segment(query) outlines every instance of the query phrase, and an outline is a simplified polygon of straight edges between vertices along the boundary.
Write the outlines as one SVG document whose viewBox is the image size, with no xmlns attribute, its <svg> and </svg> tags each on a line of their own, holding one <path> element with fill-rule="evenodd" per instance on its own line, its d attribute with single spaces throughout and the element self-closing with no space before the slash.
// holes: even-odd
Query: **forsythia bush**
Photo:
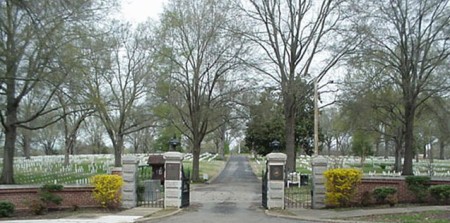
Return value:
<svg viewBox="0 0 450 223">
<path fill-rule="evenodd" d="M 115 175 L 96 175 L 91 178 L 91 182 L 95 187 L 93 194 L 95 200 L 99 202 L 103 207 L 115 208 L 118 207 L 121 201 L 121 194 L 120 190 L 123 185 L 123 181 L 121 176 Z"/>
<path fill-rule="evenodd" d="M 326 186 L 326 197 L 325 201 L 327 206 L 347 206 L 351 198 L 354 194 L 356 189 L 357 184 L 361 182 L 362 174 L 361 170 L 348 168 L 348 169 L 339 168 L 337 169 L 331 169 L 324 172 L 324 175 L 326 179 L 325 188 Z"/>
</svg>

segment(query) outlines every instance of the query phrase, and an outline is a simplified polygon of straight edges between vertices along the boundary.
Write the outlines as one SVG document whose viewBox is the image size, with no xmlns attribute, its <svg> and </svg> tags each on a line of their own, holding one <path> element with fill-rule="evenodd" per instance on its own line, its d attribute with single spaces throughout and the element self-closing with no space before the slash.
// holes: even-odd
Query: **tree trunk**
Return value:
<svg viewBox="0 0 450 223">
<path fill-rule="evenodd" d="M 430 163 L 433 163 L 434 160 L 432 159 L 434 158 L 433 155 L 433 141 L 434 140 L 430 139 L 430 144 L 429 159 Z"/>
<path fill-rule="evenodd" d="M 66 137 L 65 144 L 65 151 L 64 162 L 64 166 L 68 166 L 70 162 L 69 158 L 70 156 L 68 155 L 72 154 L 73 156 L 74 152 L 74 147 L 76 140 L 76 134 L 75 132 L 71 132 L 67 138 Z"/>
<path fill-rule="evenodd" d="M 443 140 L 439 140 L 439 159 L 444 160 L 445 158 L 444 150 L 445 146 L 445 144 Z"/>
<path fill-rule="evenodd" d="M 124 141 L 123 135 L 119 134 L 117 134 L 116 142 L 114 145 L 114 155 L 115 161 L 114 166 L 117 167 L 121 167 L 122 165 L 122 153 Z"/>
<path fill-rule="evenodd" d="M 30 137 L 31 131 L 27 129 L 22 129 L 22 134 L 23 146 L 23 150 L 25 159 L 30 159 L 31 157 L 31 135 Z"/>
<path fill-rule="evenodd" d="M 15 146 L 17 135 L 17 127 L 15 124 L 17 121 L 17 114 L 18 102 L 17 104 L 13 98 L 13 102 L 10 100 L 8 100 L 7 104 L 6 121 L 4 126 L 5 138 L 4 148 L 3 163 L 2 174 L 0 180 L 0 184 L 15 184 L 14 177 L 14 160 Z"/>
<path fill-rule="evenodd" d="M 190 179 L 194 182 L 200 182 L 199 171 L 199 159 L 201 148 L 200 144 L 201 144 L 200 140 L 199 140 L 196 138 L 194 138 L 193 149 L 193 154 L 192 173 L 192 179 Z"/>
<path fill-rule="evenodd" d="M 289 92 L 284 92 L 284 103 L 285 125 L 285 135 L 286 147 L 285 149 L 287 157 L 286 166 L 286 170 L 289 172 L 295 172 L 296 170 L 295 144 L 295 134 L 296 118 L 295 105 L 294 96 Z"/>
<path fill-rule="evenodd" d="M 381 143 L 379 138 L 378 138 L 375 143 L 375 151 L 374 155 L 377 156 L 379 155 L 380 146 L 380 142 Z"/>
<path fill-rule="evenodd" d="M 386 136 L 384 137 L 385 139 L 385 141 L 384 148 L 385 146 L 384 150 L 385 148 L 384 154 L 385 152 L 384 157 L 386 159 L 388 159 L 389 155 L 389 142 Z"/>
<path fill-rule="evenodd" d="M 394 171 L 398 172 L 402 171 L 401 154 L 403 143 L 403 129 L 398 127 L 396 136 L 397 135 L 394 139 L 395 145 L 395 158 Z"/>
<path fill-rule="evenodd" d="M 226 126 L 227 125 L 223 124 L 224 125 L 219 128 L 220 133 L 219 142 L 219 156 L 221 160 L 224 160 L 225 158 L 225 150 L 226 132 Z"/>
<path fill-rule="evenodd" d="M 291 116 L 287 117 L 286 118 L 285 132 L 286 142 L 286 153 L 287 157 L 286 166 L 286 170 L 289 172 L 295 172 L 296 170 L 296 166 L 295 145 L 295 117 Z"/>
<path fill-rule="evenodd" d="M 427 151 L 426 147 L 427 149 L 426 145 L 427 144 L 423 145 L 423 159 L 426 159 L 427 157 Z M 420 154 L 417 154 L 417 158 L 419 155 Z"/>
<path fill-rule="evenodd" d="M 331 154 L 332 140 L 333 139 L 329 139 L 327 142 L 328 155 L 330 156 Z"/>
<path fill-rule="evenodd" d="M 411 175 L 413 175 L 413 169 L 414 149 L 414 133 L 413 135 L 414 127 L 414 115 L 415 117 L 414 103 L 412 102 L 407 102 L 405 105 L 405 145 L 404 162 L 402 170 L 402 175 L 406 176 Z"/>
</svg>

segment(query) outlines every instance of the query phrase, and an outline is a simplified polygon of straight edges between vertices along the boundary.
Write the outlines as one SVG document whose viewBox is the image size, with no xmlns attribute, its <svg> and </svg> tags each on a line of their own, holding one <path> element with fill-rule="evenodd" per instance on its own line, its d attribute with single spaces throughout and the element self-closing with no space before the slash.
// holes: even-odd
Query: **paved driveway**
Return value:
<svg viewBox="0 0 450 223">
<path fill-rule="evenodd" d="M 300 222 L 297 220 L 291 220 L 266 216 L 263 209 L 261 209 L 261 183 L 252 172 L 248 162 L 247 157 L 243 156 L 233 155 L 230 159 L 227 165 L 219 177 L 212 184 L 196 186 L 191 193 L 191 207 L 184 210 L 180 214 L 164 219 L 155 220 L 150 222 L 184 223 L 189 222 L 221 223 L 230 222 L 259 223 L 278 222 L 282 223 L 293 222 Z"/>
</svg>

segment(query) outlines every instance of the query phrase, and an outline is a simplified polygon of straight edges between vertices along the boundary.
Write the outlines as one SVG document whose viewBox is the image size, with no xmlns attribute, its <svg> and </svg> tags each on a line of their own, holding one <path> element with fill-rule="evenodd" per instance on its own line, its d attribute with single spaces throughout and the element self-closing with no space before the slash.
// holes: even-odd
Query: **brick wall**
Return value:
<svg viewBox="0 0 450 223">
<path fill-rule="evenodd" d="M 416 201 L 415 195 L 407 189 L 407 185 L 404 177 L 363 177 L 361 184 L 358 186 L 356 195 L 352 201 L 356 203 L 360 203 L 361 201 L 362 194 L 367 191 L 371 193 L 375 188 L 380 187 L 393 187 L 397 189 L 397 197 L 399 203 L 411 203 Z M 429 185 L 450 184 L 450 179 L 432 179 Z"/>
<path fill-rule="evenodd" d="M 91 186 L 64 186 L 63 191 L 55 192 L 54 193 L 62 197 L 62 203 L 59 205 L 50 205 L 50 208 L 72 208 L 75 206 L 82 208 L 85 207 L 100 207 L 95 201 L 92 196 L 92 192 L 94 188 Z M 38 190 L 39 192 L 39 186 L 33 185 L 0 185 L 0 200 L 4 200 L 12 202 L 16 206 L 16 210 L 24 210 L 28 209 L 28 206 L 31 201 L 39 199 Z"/>
</svg>

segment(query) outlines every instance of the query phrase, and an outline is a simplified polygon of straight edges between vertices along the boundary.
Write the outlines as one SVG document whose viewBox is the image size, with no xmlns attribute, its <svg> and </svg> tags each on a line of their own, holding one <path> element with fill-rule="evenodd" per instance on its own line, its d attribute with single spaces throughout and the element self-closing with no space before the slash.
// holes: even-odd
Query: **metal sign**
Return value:
<svg viewBox="0 0 450 223">
<path fill-rule="evenodd" d="M 166 180 L 180 180 L 180 164 L 178 163 L 166 163 Z"/>
<path fill-rule="evenodd" d="M 284 166 L 282 165 L 270 165 L 270 180 L 284 180 L 283 174 L 284 172 Z"/>
</svg>

